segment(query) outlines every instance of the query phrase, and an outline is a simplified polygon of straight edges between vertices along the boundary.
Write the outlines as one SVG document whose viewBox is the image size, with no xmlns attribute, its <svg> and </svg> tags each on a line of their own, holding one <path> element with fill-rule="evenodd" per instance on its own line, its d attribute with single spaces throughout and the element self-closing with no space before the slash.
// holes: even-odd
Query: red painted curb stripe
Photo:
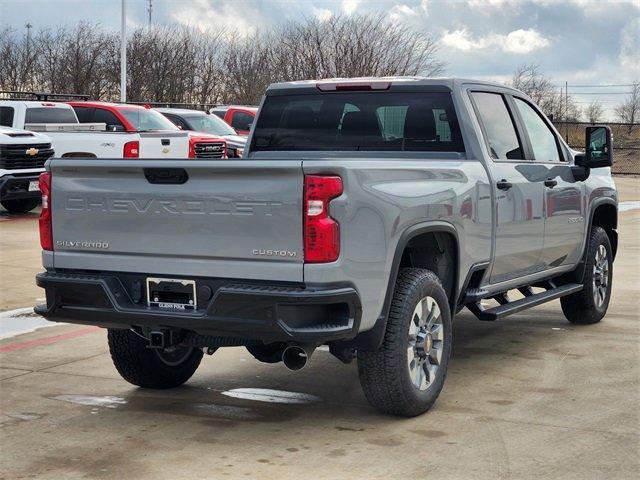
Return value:
<svg viewBox="0 0 640 480">
<path fill-rule="evenodd" d="M 37 346 L 46 345 L 58 342 L 59 341 L 79 337 L 94 332 L 100 329 L 99 327 L 87 327 L 62 334 L 18 343 L 11 343 L 1 346 L 0 347 L 0 352 L 8 352 L 20 350 Z"/>
</svg>

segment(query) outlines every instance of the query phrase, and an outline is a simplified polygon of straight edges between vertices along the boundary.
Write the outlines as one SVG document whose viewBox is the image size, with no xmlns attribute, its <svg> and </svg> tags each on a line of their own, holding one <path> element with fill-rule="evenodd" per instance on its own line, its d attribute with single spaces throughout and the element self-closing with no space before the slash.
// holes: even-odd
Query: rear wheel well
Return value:
<svg viewBox="0 0 640 480">
<path fill-rule="evenodd" d="M 608 236 L 611 244 L 613 256 L 615 257 L 617 251 L 618 239 L 616 228 L 617 228 L 617 208 L 612 204 L 607 203 L 599 206 L 594 211 L 591 224 L 591 227 L 595 226 L 599 226 L 604 229 Z"/>
<path fill-rule="evenodd" d="M 455 305 L 456 295 L 458 264 L 458 255 L 457 240 L 453 234 L 445 232 L 426 232 L 411 238 L 405 247 L 400 262 L 400 268 L 420 268 L 429 270 L 436 274 L 440 280 L 447 295 L 452 311 Z"/>
</svg>

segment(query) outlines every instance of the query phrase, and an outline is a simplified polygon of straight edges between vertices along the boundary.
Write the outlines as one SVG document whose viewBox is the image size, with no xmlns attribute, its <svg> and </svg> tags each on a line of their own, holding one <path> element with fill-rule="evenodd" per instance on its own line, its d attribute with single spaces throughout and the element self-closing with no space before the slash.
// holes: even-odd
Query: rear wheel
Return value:
<svg viewBox="0 0 640 480">
<path fill-rule="evenodd" d="M 38 206 L 40 202 L 40 198 L 28 198 L 26 199 L 21 199 L 7 200 L 0 202 L 3 207 L 10 213 L 18 214 L 22 213 L 26 213 L 34 209 Z"/>
<path fill-rule="evenodd" d="M 606 314 L 610 299 L 612 284 L 612 263 L 613 259 L 612 250 L 609 238 L 602 227 L 594 226 L 590 235 L 583 281 L 584 286 L 581 291 L 561 298 L 561 304 L 564 315 L 571 323 L 580 324 L 593 324 L 599 322 Z"/>
<path fill-rule="evenodd" d="M 432 271 L 411 268 L 402 270 L 398 276 L 382 345 L 376 351 L 358 351 L 358 368 L 361 385 L 368 400 L 373 406 L 386 413 L 407 416 L 414 416 L 425 412 L 434 404 L 443 386 L 446 376 L 452 341 L 451 330 L 451 317 L 446 294 L 438 277 Z"/>
<path fill-rule="evenodd" d="M 108 342 L 111 355 L 114 365 L 122 377 L 130 383 L 144 388 L 161 389 L 173 388 L 183 384 L 193 375 L 198 367 L 203 356 L 202 349 L 185 346 L 174 346 L 163 349 L 155 349 L 147 348 L 147 341 L 143 338 L 130 330 L 108 329 Z"/>
</svg>

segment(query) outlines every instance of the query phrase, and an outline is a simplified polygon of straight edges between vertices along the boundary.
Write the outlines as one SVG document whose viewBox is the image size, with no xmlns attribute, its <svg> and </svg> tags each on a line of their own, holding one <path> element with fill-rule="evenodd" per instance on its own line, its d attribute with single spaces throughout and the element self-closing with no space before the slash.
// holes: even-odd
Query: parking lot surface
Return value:
<svg viewBox="0 0 640 480">
<path fill-rule="evenodd" d="M 411 420 L 380 415 L 367 404 L 358 384 L 356 364 L 343 365 L 326 351 L 317 351 L 302 372 L 289 372 L 281 365 L 258 364 L 243 348 L 223 349 L 206 358 L 192 380 L 181 388 L 165 391 L 138 390 L 120 378 L 110 362 L 104 329 L 74 325 L 57 325 L 14 336 L 42 324 L 25 310 L 43 296 L 32 280 L 40 268 L 36 213 L 15 217 L 0 215 L 0 328 L 0 384 L 0 480 L 20 478 L 70 479 L 81 478 L 211 478 L 310 479 L 468 478 L 629 479 L 640 476 L 640 208 L 630 208 L 620 212 L 620 245 L 614 269 L 613 298 L 606 318 L 594 326 L 573 326 L 565 320 L 556 301 L 494 323 L 479 322 L 464 310 L 455 319 L 453 357 L 443 392 L 431 412 Z M 640 179 L 616 178 L 623 202 L 640 201 Z"/>
</svg>

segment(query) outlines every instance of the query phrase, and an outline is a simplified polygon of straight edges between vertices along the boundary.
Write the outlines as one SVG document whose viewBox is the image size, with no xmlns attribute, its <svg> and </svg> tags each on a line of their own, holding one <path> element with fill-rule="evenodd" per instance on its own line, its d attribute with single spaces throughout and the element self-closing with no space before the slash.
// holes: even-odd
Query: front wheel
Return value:
<svg viewBox="0 0 640 480">
<path fill-rule="evenodd" d="M 605 230 L 598 226 L 594 226 L 590 234 L 583 281 L 585 287 L 580 291 L 561 298 L 561 305 L 564 315 L 573 324 L 593 324 L 599 322 L 606 314 L 611 296 L 613 269 L 613 259 L 612 250 L 609 238 Z"/>
<path fill-rule="evenodd" d="M 29 198 L 25 199 L 21 199 L 7 200 L 0 202 L 1 204 L 9 213 L 18 214 L 26 213 L 34 209 L 38 206 L 40 202 L 40 198 Z"/>
<path fill-rule="evenodd" d="M 174 346 L 163 349 L 155 349 L 147 348 L 147 341 L 130 330 L 108 329 L 108 341 L 111 357 L 116 368 L 122 377 L 128 382 L 141 387 L 155 389 L 164 389 L 176 387 L 183 384 L 194 374 L 200 363 L 204 352 L 198 348 L 183 346 Z"/>
<path fill-rule="evenodd" d="M 405 416 L 415 416 L 426 412 L 435 402 L 443 387 L 452 345 L 451 316 L 446 294 L 439 279 L 433 272 L 422 269 L 407 268 L 401 271 L 396 282 L 394 294 L 388 317 L 384 339 L 380 348 L 373 351 L 358 351 L 358 370 L 361 384 L 367 399 L 373 406 L 386 413 Z"/>
</svg>

